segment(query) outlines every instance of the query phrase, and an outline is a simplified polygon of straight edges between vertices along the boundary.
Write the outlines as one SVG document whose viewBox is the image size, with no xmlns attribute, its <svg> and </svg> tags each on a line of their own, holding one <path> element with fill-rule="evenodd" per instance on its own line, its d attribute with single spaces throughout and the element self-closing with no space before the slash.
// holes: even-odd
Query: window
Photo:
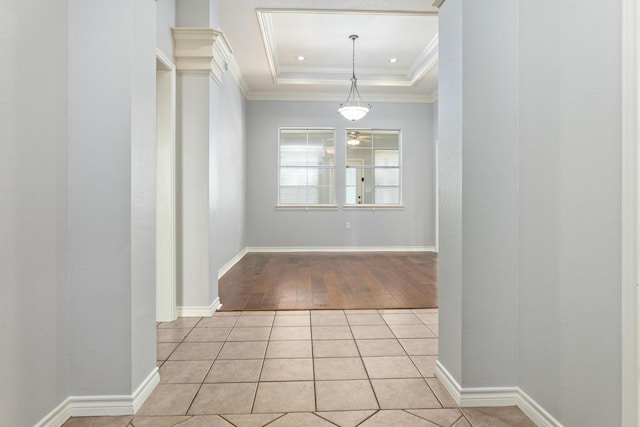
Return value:
<svg viewBox="0 0 640 427">
<path fill-rule="evenodd" d="M 282 206 L 335 206 L 335 129 L 315 129 L 281 128 L 279 138 L 279 189 L 278 204 Z"/>
<path fill-rule="evenodd" d="M 346 205 L 401 205 L 401 165 L 400 130 L 354 129 L 347 129 L 346 136 Z"/>
</svg>

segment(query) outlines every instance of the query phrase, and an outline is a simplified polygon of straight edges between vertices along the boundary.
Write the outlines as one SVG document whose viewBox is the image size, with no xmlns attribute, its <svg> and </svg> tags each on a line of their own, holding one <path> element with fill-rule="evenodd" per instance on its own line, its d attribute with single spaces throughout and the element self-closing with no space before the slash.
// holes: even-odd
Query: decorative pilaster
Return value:
<svg viewBox="0 0 640 427">
<path fill-rule="evenodd" d="M 209 73 L 214 80 L 218 83 L 222 83 L 222 74 L 226 69 L 226 64 L 227 58 L 231 55 L 232 50 L 223 32 L 212 28 L 204 27 L 172 27 L 175 45 L 176 69 L 178 73 Z"/>
</svg>

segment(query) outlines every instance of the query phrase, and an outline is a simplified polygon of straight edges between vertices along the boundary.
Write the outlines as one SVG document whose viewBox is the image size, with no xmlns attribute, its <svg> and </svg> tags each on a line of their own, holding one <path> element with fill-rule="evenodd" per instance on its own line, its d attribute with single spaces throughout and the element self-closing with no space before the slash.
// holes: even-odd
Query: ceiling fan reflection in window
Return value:
<svg viewBox="0 0 640 427">
<path fill-rule="evenodd" d="M 360 132 L 356 131 L 348 131 L 347 134 L 348 138 L 347 139 L 347 145 L 352 146 L 356 146 L 360 144 L 362 142 L 370 142 L 372 137 L 368 134 L 361 134 Z"/>
</svg>

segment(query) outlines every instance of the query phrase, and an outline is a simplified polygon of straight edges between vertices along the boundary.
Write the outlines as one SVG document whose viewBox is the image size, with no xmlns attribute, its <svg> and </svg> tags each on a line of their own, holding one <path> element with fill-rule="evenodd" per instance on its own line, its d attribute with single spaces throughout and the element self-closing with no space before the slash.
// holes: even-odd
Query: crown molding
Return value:
<svg viewBox="0 0 640 427">
<path fill-rule="evenodd" d="M 233 51 L 223 32 L 212 28 L 204 27 L 172 27 L 175 46 L 176 70 L 180 73 L 209 73 L 214 80 L 218 83 L 222 83 L 222 75 L 226 69 L 227 60 Z"/>
<path fill-rule="evenodd" d="M 309 92 L 289 92 L 285 93 L 279 92 L 249 92 L 245 99 L 252 101 L 321 101 L 344 102 L 345 93 Z M 437 91 L 427 95 L 380 95 L 366 98 L 368 102 L 377 103 L 389 102 L 390 103 L 434 103 L 437 99 Z"/>
<path fill-rule="evenodd" d="M 440 8 L 444 2 L 447 0 L 434 0 L 433 5 L 435 7 Z"/>
</svg>

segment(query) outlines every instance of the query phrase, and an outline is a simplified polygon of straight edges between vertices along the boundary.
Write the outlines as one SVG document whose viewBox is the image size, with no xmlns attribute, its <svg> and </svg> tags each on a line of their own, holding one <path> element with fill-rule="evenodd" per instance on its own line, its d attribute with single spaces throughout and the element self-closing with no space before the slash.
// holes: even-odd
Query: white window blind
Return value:
<svg viewBox="0 0 640 427">
<path fill-rule="evenodd" d="M 335 204 L 335 196 L 334 179 L 335 133 L 333 129 L 298 129 L 282 128 L 280 132 L 279 167 L 279 188 L 278 205 L 299 205 L 306 206 Z"/>
</svg>

